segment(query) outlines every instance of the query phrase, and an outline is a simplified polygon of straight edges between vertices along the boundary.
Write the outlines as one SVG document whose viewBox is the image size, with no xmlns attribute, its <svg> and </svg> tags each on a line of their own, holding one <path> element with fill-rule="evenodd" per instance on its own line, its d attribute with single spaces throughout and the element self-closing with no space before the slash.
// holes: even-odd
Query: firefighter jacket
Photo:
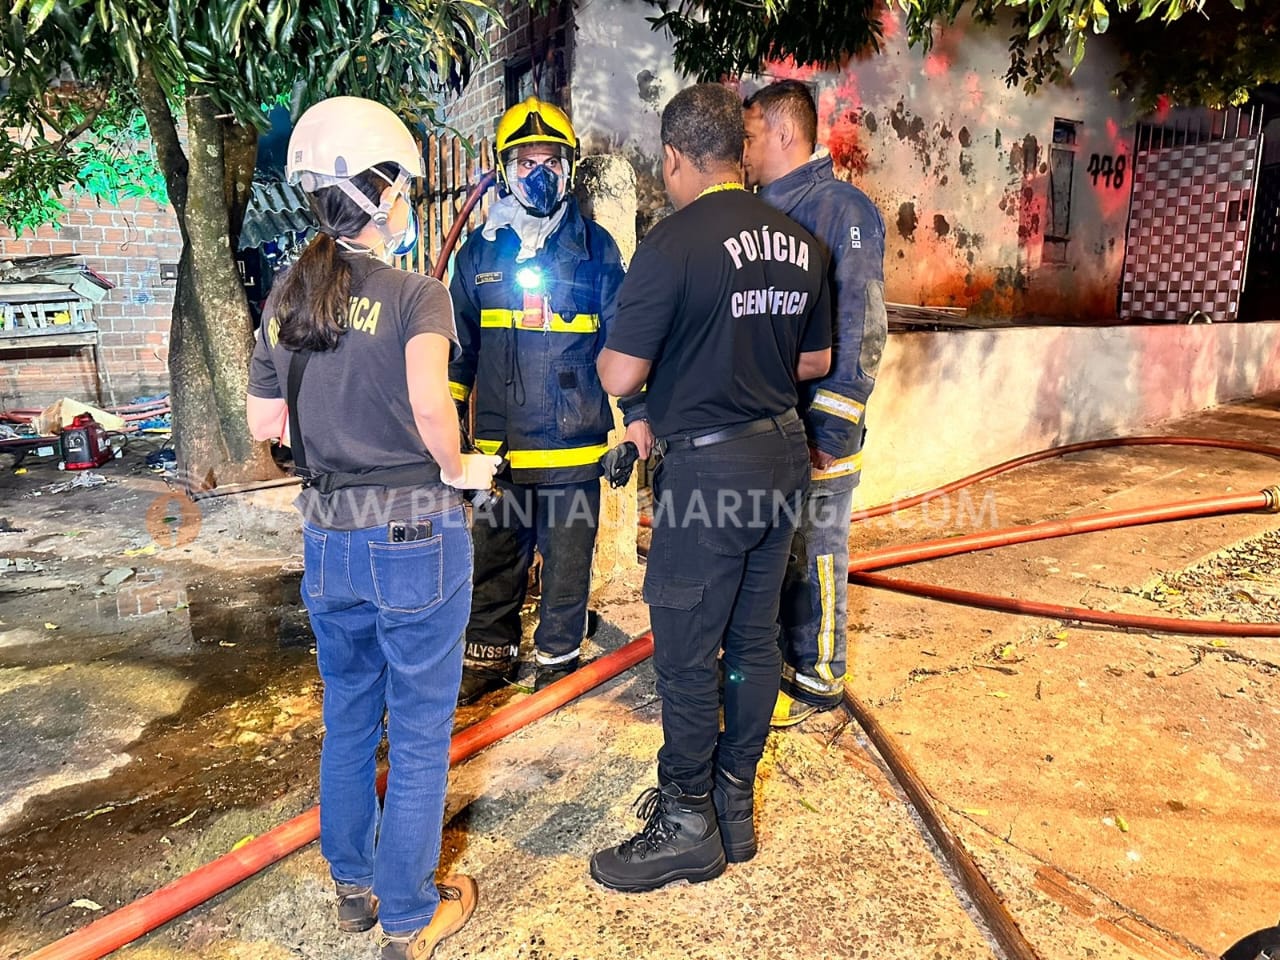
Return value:
<svg viewBox="0 0 1280 960">
<path fill-rule="evenodd" d="M 596 370 L 596 359 L 605 344 L 616 293 L 624 274 L 618 247 L 605 229 L 583 217 L 571 196 L 563 221 L 533 258 L 516 263 L 521 241 L 511 227 L 501 227 L 491 242 L 475 230 L 457 254 L 450 288 L 461 350 L 449 369 L 451 394 L 459 403 L 475 396 L 475 441 L 482 451 L 506 456 L 514 483 L 573 483 L 598 478 L 614 416 Z"/>
<path fill-rule="evenodd" d="M 805 419 L 810 445 L 838 459 L 830 469 L 812 474 L 815 481 L 856 481 L 860 472 L 865 407 L 873 389 L 887 335 L 887 314 L 884 299 L 884 271 L 885 223 L 875 204 L 858 188 L 834 177 L 829 156 L 807 163 L 763 188 L 761 197 L 811 232 L 825 247 L 830 259 L 829 277 L 833 302 L 833 344 L 831 369 L 825 377 L 801 384 L 800 411 Z"/>
</svg>

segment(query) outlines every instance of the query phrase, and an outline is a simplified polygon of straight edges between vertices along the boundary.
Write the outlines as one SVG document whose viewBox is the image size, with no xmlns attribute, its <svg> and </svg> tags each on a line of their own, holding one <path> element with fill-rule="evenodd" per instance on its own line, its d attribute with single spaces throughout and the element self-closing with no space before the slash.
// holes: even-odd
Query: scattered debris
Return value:
<svg viewBox="0 0 1280 960">
<path fill-rule="evenodd" d="M 73 901 L 70 905 L 72 907 L 96 912 L 104 909 L 101 905 L 91 899 L 81 898 Z"/>
<path fill-rule="evenodd" d="M 1280 530 L 1274 530 L 1227 548 L 1183 572 L 1165 576 L 1151 586 L 1138 592 L 1141 596 L 1184 617 L 1242 622 L 1272 622 L 1280 619 Z"/>
<path fill-rule="evenodd" d="M 101 581 L 103 585 L 109 588 L 114 588 L 118 587 L 130 578 L 134 576 L 135 570 L 130 567 L 120 567 L 112 570 L 105 575 Z"/>
<path fill-rule="evenodd" d="M 0 557 L 0 573 L 38 573 L 44 571 L 44 566 L 38 562 L 24 557 Z"/>
<path fill-rule="evenodd" d="M 105 485 L 111 482 L 106 476 L 90 471 L 86 471 L 78 474 L 70 480 L 57 482 L 49 485 L 41 491 L 35 491 L 29 496 L 39 496 L 43 494 L 57 495 L 72 490 L 90 488 Z"/>
</svg>

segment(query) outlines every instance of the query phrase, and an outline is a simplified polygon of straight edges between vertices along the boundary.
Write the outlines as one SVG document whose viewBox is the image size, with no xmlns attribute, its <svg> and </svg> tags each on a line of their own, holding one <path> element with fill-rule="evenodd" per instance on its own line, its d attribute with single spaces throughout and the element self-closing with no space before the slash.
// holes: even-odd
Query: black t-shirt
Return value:
<svg viewBox="0 0 1280 960">
<path fill-rule="evenodd" d="M 724 189 L 707 193 L 657 224 L 639 245 L 618 295 L 616 317 L 606 344 L 609 349 L 652 362 L 646 396 L 651 425 L 659 438 L 689 431 L 703 431 L 778 415 L 797 405 L 795 370 L 799 353 L 828 349 L 832 341 L 826 258 L 814 236 L 762 200 L 740 189 Z"/>
<path fill-rule="evenodd" d="M 299 393 L 298 414 L 309 469 L 316 473 L 350 472 L 423 463 L 432 460 L 417 429 L 409 399 L 405 361 L 405 344 L 419 334 L 434 333 L 449 339 L 456 354 L 457 340 L 451 300 L 446 286 L 431 277 L 397 270 L 367 255 L 343 253 L 351 269 L 349 328 L 334 349 L 311 354 Z M 453 491 L 439 483 L 420 488 L 350 487 L 323 494 L 313 489 L 304 490 L 295 503 L 309 523 L 333 529 L 353 529 L 376 526 L 441 509 L 459 499 Z M 285 398 L 292 352 L 278 342 L 273 295 L 266 304 L 253 355 L 248 394 L 265 399 Z"/>
</svg>

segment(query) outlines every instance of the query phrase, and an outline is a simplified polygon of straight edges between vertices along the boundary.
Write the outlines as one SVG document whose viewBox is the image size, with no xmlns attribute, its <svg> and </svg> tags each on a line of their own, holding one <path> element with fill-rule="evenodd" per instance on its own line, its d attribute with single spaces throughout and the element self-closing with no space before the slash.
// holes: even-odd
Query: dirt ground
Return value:
<svg viewBox="0 0 1280 960">
<path fill-rule="evenodd" d="M 71 478 L 43 462 L 0 474 L 0 764 L 8 781 L 0 796 L 0 958 L 18 958 L 312 806 L 322 728 L 311 637 L 297 595 L 302 549 L 287 490 L 186 506 L 142 466 L 142 446 L 99 471 L 109 483 L 54 492 Z M 862 588 L 850 589 L 851 686 L 906 753 L 943 811 L 1043 958 L 1215 957 L 1248 932 L 1275 924 L 1280 887 L 1275 861 L 1280 812 L 1278 641 L 1151 635 L 991 613 Z M 442 958 L 939 958 L 1000 956 L 867 741 L 840 711 L 770 737 L 757 798 L 761 853 L 714 882 L 631 897 L 599 888 L 586 875 L 589 853 L 632 832 L 631 800 L 652 782 L 660 716 L 651 667 L 645 663 L 454 769 L 447 813 L 445 865 L 477 876 L 482 900 L 475 921 L 437 953 Z M 1196 618 L 1273 621 L 1280 610 L 1280 526 L 1275 515 L 1245 515 L 1054 540 L 897 570 L 901 577 L 1072 605 Z M 1084 454 L 1023 469 L 920 510 L 854 526 L 854 551 L 988 527 L 1266 487 L 1278 481 L 1275 461 L 1224 451 L 1150 447 Z M 325 867 L 314 844 L 118 954 L 130 958 L 373 958 L 373 938 L 337 934 Z M 1280 397 L 1224 407 L 1155 431 L 1277 442 Z M 646 628 L 637 569 L 595 597 L 606 623 L 593 646 L 610 650 Z M 460 728 L 525 693 L 514 687 L 458 714 Z"/>
</svg>

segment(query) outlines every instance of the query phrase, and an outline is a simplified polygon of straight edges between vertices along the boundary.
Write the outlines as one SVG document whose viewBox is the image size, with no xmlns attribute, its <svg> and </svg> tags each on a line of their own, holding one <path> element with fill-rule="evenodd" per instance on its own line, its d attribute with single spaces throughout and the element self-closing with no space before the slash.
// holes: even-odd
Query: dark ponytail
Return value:
<svg viewBox="0 0 1280 960">
<path fill-rule="evenodd" d="M 350 300 L 351 269 L 334 237 L 355 237 L 369 222 L 371 217 L 337 186 L 329 186 L 308 195 L 313 214 L 320 228 L 301 256 L 288 270 L 278 284 L 273 306 L 273 317 L 279 322 L 278 341 L 290 350 L 324 351 L 334 349 L 347 331 Z M 395 164 L 381 164 L 375 169 L 386 175 L 388 180 L 369 170 L 352 177 L 350 182 L 376 205 L 385 189 L 396 179 L 399 169 Z"/>
</svg>

